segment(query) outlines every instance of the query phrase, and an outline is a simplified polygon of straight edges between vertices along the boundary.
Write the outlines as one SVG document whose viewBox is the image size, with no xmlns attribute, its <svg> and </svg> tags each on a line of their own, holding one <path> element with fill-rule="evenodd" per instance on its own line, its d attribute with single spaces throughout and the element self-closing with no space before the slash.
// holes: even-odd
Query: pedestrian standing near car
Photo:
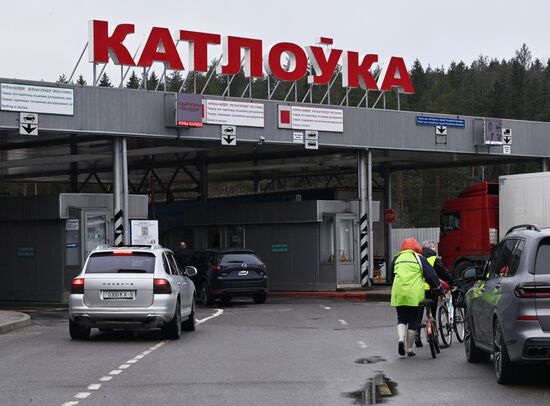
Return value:
<svg viewBox="0 0 550 406">
<path fill-rule="evenodd" d="M 425 240 L 422 245 L 422 256 L 424 256 L 428 262 L 435 270 L 439 279 L 446 282 L 449 286 L 453 283 L 453 278 L 451 274 L 443 264 L 441 260 L 437 255 L 437 247 L 435 241 L 431 240 Z M 431 311 L 434 318 L 437 313 L 438 299 L 438 295 L 432 291 L 429 285 L 425 282 L 424 286 L 426 299 L 432 300 Z M 423 345 L 420 333 L 420 327 L 418 327 L 415 342 L 416 347 L 422 347 Z M 421 323 L 425 309 L 422 306 L 419 311 L 419 324 Z"/>
<path fill-rule="evenodd" d="M 184 268 L 190 264 L 191 258 L 193 253 L 191 249 L 188 247 L 186 242 L 181 240 L 178 250 L 176 254 L 176 258 L 180 267 Z"/>
<path fill-rule="evenodd" d="M 443 289 L 435 271 L 425 258 L 421 255 L 422 249 L 415 238 L 405 238 L 399 252 L 395 257 L 390 266 L 390 271 L 394 276 L 391 295 L 391 306 L 396 307 L 397 317 L 398 351 L 399 355 L 415 356 L 412 350 L 418 325 L 418 316 L 422 303 L 425 298 L 424 280 L 435 290 L 441 294 Z"/>
</svg>

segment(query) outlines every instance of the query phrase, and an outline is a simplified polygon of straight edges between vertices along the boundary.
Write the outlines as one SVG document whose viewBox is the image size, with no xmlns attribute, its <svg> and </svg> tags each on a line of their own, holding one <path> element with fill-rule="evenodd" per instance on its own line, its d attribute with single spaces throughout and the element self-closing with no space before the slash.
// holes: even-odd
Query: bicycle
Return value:
<svg viewBox="0 0 550 406">
<path fill-rule="evenodd" d="M 460 343 L 464 341 L 465 332 L 464 329 L 464 320 L 465 320 L 463 307 L 464 295 L 464 288 L 462 279 L 457 279 L 451 289 L 446 293 L 437 310 L 437 318 L 441 340 L 444 346 L 448 347 L 452 344 L 453 332 Z"/>
<path fill-rule="evenodd" d="M 440 351 L 438 339 L 438 330 L 436 321 L 433 317 L 431 310 L 431 305 L 433 304 L 433 300 L 429 299 L 424 299 L 423 303 L 426 313 L 426 320 L 419 326 L 425 329 L 426 339 L 430 348 L 431 356 L 435 359 L 437 355 Z"/>
</svg>

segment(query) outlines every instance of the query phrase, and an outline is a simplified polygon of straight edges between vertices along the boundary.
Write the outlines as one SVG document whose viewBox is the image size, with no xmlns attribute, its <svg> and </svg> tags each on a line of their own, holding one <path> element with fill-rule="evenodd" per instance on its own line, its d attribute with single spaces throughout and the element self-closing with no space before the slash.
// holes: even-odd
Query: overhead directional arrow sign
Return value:
<svg viewBox="0 0 550 406">
<path fill-rule="evenodd" d="M 29 135 L 38 136 L 38 125 L 39 123 L 38 114 L 34 113 L 20 112 L 19 115 L 19 135 Z"/>
<path fill-rule="evenodd" d="M 503 128 L 502 130 L 503 140 L 504 144 L 509 145 L 513 144 L 512 143 L 512 130 L 508 128 Z"/>
<path fill-rule="evenodd" d="M 236 136 L 230 135 L 222 135 L 221 138 L 221 145 L 228 146 L 236 146 L 237 144 L 237 140 Z"/>
<path fill-rule="evenodd" d="M 36 124 L 20 124 L 19 130 L 19 134 L 22 135 L 31 135 L 35 136 L 38 135 L 38 125 Z"/>
<path fill-rule="evenodd" d="M 435 126 L 436 135 L 447 135 L 447 126 Z"/>
</svg>

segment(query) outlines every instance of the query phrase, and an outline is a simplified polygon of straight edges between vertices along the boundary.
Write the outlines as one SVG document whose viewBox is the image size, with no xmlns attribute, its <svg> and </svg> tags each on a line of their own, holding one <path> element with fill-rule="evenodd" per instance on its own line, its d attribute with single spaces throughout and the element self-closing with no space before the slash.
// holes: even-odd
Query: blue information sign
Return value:
<svg viewBox="0 0 550 406">
<path fill-rule="evenodd" d="M 67 243 L 66 246 L 66 248 L 78 248 L 79 246 L 79 244 L 77 243 Z"/>
<path fill-rule="evenodd" d="M 420 116 L 416 116 L 416 125 L 433 126 L 440 126 L 460 128 L 465 128 L 465 120 L 461 119 L 457 119 L 440 117 Z"/>
</svg>

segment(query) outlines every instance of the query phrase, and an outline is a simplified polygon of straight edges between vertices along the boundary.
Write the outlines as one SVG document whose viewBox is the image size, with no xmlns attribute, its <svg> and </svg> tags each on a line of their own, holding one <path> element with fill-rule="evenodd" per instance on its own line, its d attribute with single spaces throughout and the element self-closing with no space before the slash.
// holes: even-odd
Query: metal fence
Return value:
<svg viewBox="0 0 550 406">
<path fill-rule="evenodd" d="M 436 242 L 436 245 L 439 241 L 439 237 L 440 229 L 437 227 L 430 228 L 414 228 L 392 229 L 392 257 L 399 252 L 399 249 L 404 238 L 416 238 L 420 245 L 424 240 L 432 240 Z"/>
</svg>

